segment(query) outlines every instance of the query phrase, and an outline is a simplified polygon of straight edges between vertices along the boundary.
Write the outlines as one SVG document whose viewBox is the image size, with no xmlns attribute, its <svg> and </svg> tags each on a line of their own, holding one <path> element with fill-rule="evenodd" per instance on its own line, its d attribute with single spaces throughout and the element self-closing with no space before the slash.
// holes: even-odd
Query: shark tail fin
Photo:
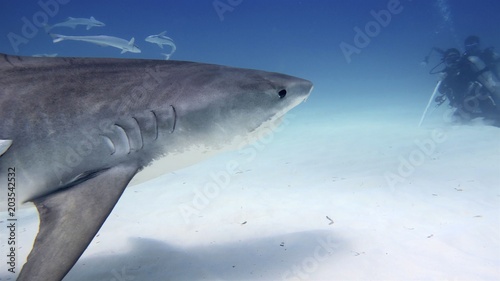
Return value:
<svg viewBox="0 0 500 281">
<path fill-rule="evenodd" d="M 53 43 L 57 43 L 62 41 L 66 38 L 64 37 L 66 36 L 62 35 L 49 33 L 50 35 L 53 39 Z"/>
<path fill-rule="evenodd" d="M 169 60 L 171 55 L 172 54 L 160 53 L 165 56 L 165 60 Z"/>
</svg>

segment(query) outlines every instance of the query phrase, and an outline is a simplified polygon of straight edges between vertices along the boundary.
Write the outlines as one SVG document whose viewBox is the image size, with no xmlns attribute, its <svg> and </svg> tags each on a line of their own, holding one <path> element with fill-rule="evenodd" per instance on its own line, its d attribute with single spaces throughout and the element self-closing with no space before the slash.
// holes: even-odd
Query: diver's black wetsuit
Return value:
<svg viewBox="0 0 500 281">
<path fill-rule="evenodd" d="M 455 66 L 447 67 L 444 71 L 446 76 L 443 80 L 439 89 L 440 93 L 446 96 L 450 103 L 450 106 L 458 108 L 463 104 L 465 98 L 468 94 L 469 85 L 477 78 L 470 64 L 467 60 L 461 59 Z"/>
<path fill-rule="evenodd" d="M 482 84 L 478 82 L 478 77 L 485 71 L 489 71 L 488 67 L 482 71 L 476 71 L 472 63 L 468 57 L 464 56 L 459 59 L 456 64 L 449 66 L 444 70 L 445 76 L 438 91 L 448 99 L 451 106 L 457 109 L 454 116 L 463 121 L 467 121 L 477 117 L 483 117 L 494 121 L 496 126 L 500 125 L 500 113 L 497 103 L 494 98 Z M 442 103 L 444 100 L 441 95 L 436 101 Z"/>
</svg>

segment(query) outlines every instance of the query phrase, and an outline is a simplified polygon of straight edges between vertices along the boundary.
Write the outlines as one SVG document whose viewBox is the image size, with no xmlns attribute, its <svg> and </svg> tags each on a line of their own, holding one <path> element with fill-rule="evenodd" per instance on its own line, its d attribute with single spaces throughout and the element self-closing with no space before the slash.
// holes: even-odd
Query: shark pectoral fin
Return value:
<svg viewBox="0 0 500 281">
<path fill-rule="evenodd" d="M 8 150 L 12 143 L 12 140 L 1 140 L 0 138 L 0 156 L 2 155 Z"/>
<path fill-rule="evenodd" d="M 87 25 L 86 30 L 90 30 L 92 26 L 91 25 Z"/>
<path fill-rule="evenodd" d="M 157 43 L 158 46 L 162 49 L 163 49 L 163 45 L 159 43 Z"/>
<path fill-rule="evenodd" d="M 127 52 L 127 50 L 123 49 L 122 48 L 121 54 L 123 54 Z"/>
<path fill-rule="evenodd" d="M 121 165 L 88 175 L 88 179 L 56 193 L 33 200 L 38 210 L 40 218 L 39 230 L 32 249 L 24 266 L 17 280 L 21 281 L 34 280 L 45 280 L 49 281 L 62 280 L 76 262 L 92 240 L 106 219 L 120 197 L 129 182 L 139 169 L 135 166 Z"/>
</svg>

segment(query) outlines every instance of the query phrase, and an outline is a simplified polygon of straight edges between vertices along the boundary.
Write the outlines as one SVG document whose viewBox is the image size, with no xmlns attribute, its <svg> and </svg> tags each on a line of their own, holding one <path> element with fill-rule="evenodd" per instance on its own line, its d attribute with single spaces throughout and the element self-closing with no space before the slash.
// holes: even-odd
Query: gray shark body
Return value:
<svg viewBox="0 0 500 281">
<path fill-rule="evenodd" d="M 0 182 L 7 183 L 9 167 L 15 169 L 16 202 L 34 202 L 40 216 L 40 228 L 31 252 L 17 280 L 61 280 L 75 263 L 93 238 L 123 192 L 132 179 L 143 181 L 193 163 L 215 153 L 237 147 L 270 126 L 292 108 L 306 99 L 313 87 L 309 81 L 281 74 L 190 62 L 141 60 L 74 58 L 45 58 L 15 57 L 0 55 Z"/>
</svg>

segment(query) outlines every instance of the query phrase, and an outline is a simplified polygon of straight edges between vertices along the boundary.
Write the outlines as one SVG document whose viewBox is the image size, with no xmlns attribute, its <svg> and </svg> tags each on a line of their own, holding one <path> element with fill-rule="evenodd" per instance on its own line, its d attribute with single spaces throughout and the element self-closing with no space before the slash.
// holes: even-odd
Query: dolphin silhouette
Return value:
<svg viewBox="0 0 500 281">
<path fill-rule="evenodd" d="M 0 183 L 14 182 L 17 206 L 22 207 L 21 202 L 33 202 L 38 211 L 41 223 L 33 247 L 17 280 L 61 280 L 71 269 L 98 231 L 131 180 L 143 181 L 187 165 L 176 160 L 184 157 L 190 165 L 221 151 L 235 148 L 272 127 L 285 113 L 305 100 L 312 90 L 312 82 L 283 74 L 182 61 L 76 58 L 52 58 L 18 57 L 0 54 Z"/>
<path fill-rule="evenodd" d="M 45 31 L 47 32 L 54 28 L 59 27 L 69 27 L 75 29 L 77 25 L 82 25 L 86 26 L 87 31 L 93 27 L 101 27 L 106 25 L 104 23 L 97 20 L 92 16 L 91 15 L 90 19 L 82 18 L 77 18 L 69 17 L 63 22 L 52 25 L 51 26 L 47 25 L 45 27 Z"/>
</svg>

